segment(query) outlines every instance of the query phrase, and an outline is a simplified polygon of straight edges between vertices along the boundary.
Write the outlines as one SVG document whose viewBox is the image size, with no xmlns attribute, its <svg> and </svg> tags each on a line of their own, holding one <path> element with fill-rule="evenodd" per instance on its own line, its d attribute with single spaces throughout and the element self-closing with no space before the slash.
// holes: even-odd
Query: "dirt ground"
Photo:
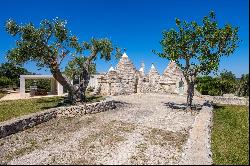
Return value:
<svg viewBox="0 0 250 166">
<path fill-rule="evenodd" d="M 206 160 L 208 153 L 204 148 L 207 149 L 207 133 L 203 133 L 209 124 L 201 122 L 210 118 L 210 114 L 202 113 L 196 113 L 192 114 L 181 110 L 173 110 L 166 107 L 164 103 L 171 101 L 182 103 L 186 101 L 184 96 L 155 94 L 134 94 L 134 95 L 110 97 L 110 99 L 121 101 L 126 103 L 123 107 L 101 113 L 79 116 L 72 118 L 57 118 L 36 126 L 30 129 L 11 135 L 0 140 L 0 164 L 179 164 L 187 161 L 192 162 L 192 158 L 197 158 L 193 154 L 199 154 L 201 163 L 210 164 L 210 159 Z M 196 138 L 189 133 L 198 134 L 202 133 L 200 138 Z M 198 147 L 194 148 L 195 153 L 191 149 L 196 146 L 204 146 L 203 149 Z M 196 140 L 200 140 L 200 145 L 195 145 Z M 195 100 L 195 102 L 201 103 L 204 101 Z"/>
</svg>

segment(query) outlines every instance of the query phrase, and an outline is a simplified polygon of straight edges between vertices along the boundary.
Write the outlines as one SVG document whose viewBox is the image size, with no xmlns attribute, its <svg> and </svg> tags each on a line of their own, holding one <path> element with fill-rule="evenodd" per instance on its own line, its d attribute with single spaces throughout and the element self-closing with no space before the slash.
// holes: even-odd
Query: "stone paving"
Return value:
<svg viewBox="0 0 250 166">
<path fill-rule="evenodd" d="M 206 110 L 192 113 L 181 110 L 173 110 L 165 106 L 165 103 L 171 101 L 182 103 L 186 100 L 185 96 L 154 94 L 135 94 L 124 96 L 114 96 L 109 98 L 127 103 L 124 107 L 118 108 L 110 111 L 70 118 L 57 118 L 36 126 L 32 128 L 7 137 L 0 140 L 0 164 L 191 164 L 199 154 L 199 159 L 194 164 L 211 164 L 211 160 L 209 156 L 209 142 L 207 138 L 209 137 L 209 120 L 212 116 Z M 201 103 L 205 101 L 195 99 L 195 103 Z M 204 121 L 208 123 L 200 123 Z M 199 137 L 195 137 L 198 133 Z"/>
</svg>

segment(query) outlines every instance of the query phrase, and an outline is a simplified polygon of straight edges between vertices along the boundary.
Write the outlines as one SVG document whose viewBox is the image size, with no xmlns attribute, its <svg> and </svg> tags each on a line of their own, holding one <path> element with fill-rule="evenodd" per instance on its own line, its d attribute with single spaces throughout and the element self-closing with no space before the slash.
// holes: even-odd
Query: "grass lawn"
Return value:
<svg viewBox="0 0 250 166">
<path fill-rule="evenodd" d="M 249 107 L 243 106 L 235 106 L 228 105 L 224 106 L 219 106 L 215 107 L 214 112 L 213 126 L 212 133 L 212 140 L 211 142 L 213 158 L 213 164 L 218 165 L 248 165 L 249 163 Z"/>
<path fill-rule="evenodd" d="M 4 93 L 4 92 L 0 90 L 0 99 L 6 95 L 6 93 Z"/>
<path fill-rule="evenodd" d="M 43 97 L 45 98 L 34 99 L 14 100 L 4 101 L 0 101 L 0 122 L 8 120 L 12 118 L 40 111 L 54 107 L 57 107 L 59 103 L 59 102 L 63 100 L 63 97 L 53 97 L 47 98 L 49 97 Z M 87 102 L 95 102 L 100 100 L 103 99 L 101 96 L 87 96 Z"/>
<path fill-rule="evenodd" d="M 0 99 L 5 96 L 5 94 L 0 92 Z"/>
<path fill-rule="evenodd" d="M 37 112 L 46 109 L 50 108 L 55 107 L 58 105 L 59 101 L 63 99 L 62 97 L 53 97 L 49 98 L 31 99 L 17 100 L 1 101 L 0 104 L 0 122 L 3 121 L 8 120 L 12 118 L 27 114 Z"/>
</svg>

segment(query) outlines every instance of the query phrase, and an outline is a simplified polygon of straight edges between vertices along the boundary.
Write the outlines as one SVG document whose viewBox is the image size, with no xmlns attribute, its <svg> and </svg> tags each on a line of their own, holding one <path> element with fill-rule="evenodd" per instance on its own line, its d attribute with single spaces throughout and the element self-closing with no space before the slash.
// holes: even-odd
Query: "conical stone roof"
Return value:
<svg viewBox="0 0 250 166">
<path fill-rule="evenodd" d="M 150 72 L 149 70 L 149 75 L 159 75 L 158 71 L 157 70 L 154 65 L 153 63 L 151 66 Z"/>
<path fill-rule="evenodd" d="M 116 70 L 119 72 L 131 73 L 135 73 L 136 71 L 136 69 L 132 62 L 130 61 L 126 53 L 124 53 L 118 63 L 116 67 Z"/>
<path fill-rule="evenodd" d="M 130 94 L 135 92 L 136 76 L 137 72 L 135 67 L 131 61 L 129 59 L 126 53 L 125 52 L 119 61 L 116 67 L 116 70 L 118 74 L 119 78 L 121 78 L 120 81 L 122 89 L 121 88 L 122 93 L 126 94 Z"/>
<path fill-rule="evenodd" d="M 170 83 L 174 83 L 177 81 L 175 80 L 180 80 L 182 78 L 184 81 L 184 76 L 181 70 L 178 66 L 174 61 L 170 61 L 170 62 L 164 71 L 162 77 L 162 82 Z"/>
</svg>

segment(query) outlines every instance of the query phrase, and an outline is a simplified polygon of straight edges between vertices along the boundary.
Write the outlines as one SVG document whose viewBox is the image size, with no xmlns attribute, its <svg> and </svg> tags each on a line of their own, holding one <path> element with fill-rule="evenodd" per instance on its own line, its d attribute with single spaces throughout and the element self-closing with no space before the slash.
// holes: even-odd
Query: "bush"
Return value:
<svg viewBox="0 0 250 166">
<path fill-rule="evenodd" d="M 198 77 L 197 80 L 197 88 L 196 88 L 202 95 L 206 95 L 217 96 L 225 94 L 235 94 L 239 96 L 249 96 L 249 79 L 248 74 L 244 75 L 243 74 L 239 80 L 237 80 L 237 79 L 233 73 L 228 71 L 223 71 L 225 72 L 220 73 L 220 76 L 214 77 L 208 76 Z"/>
<path fill-rule="evenodd" d="M 46 80 L 44 79 L 38 79 L 36 80 L 27 80 L 26 83 L 25 88 L 28 89 L 31 87 L 29 86 L 35 86 L 36 84 L 37 88 L 38 89 L 44 90 L 48 92 L 51 91 L 51 81 L 47 79 Z"/>
<path fill-rule="evenodd" d="M 8 85 L 12 84 L 12 83 L 11 79 L 8 78 L 4 76 L 1 76 L 0 79 L 0 88 L 4 88 L 8 87 Z"/>
</svg>

